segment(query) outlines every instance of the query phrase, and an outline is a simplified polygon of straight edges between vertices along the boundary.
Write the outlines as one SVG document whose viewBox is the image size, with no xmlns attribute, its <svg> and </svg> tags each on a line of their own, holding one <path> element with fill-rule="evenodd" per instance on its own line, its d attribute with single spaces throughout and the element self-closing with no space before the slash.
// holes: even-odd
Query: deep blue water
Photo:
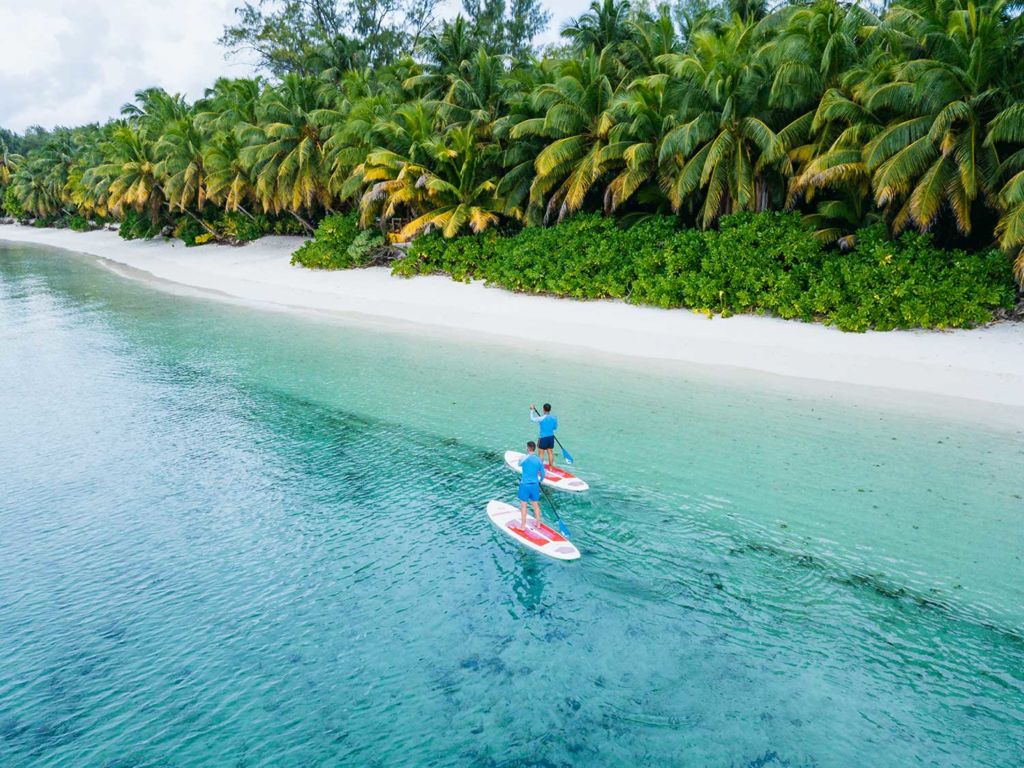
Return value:
<svg viewBox="0 0 1024 768">
<path fill-rule="evenodd" d="M 512 348 L 262 311 L 158 292 L 59 251 L 0 247 L 0 766 L 83 766 L 1018 766 L 1024 763 L 1024 648 L 1020 429 L 882 403 L 694 369 L 576 360 L 559 362 Z M 566 565 L 521 550 L 492 529 L 482 512 L 488 498 L 511 498 L 515 484 L 500 455 L 532 434 L 525 406 L 548 398 L 558 405 L 564 439 L 594 489 L 582 498 L 556 497 L 584 557 Z"/>
</svg>

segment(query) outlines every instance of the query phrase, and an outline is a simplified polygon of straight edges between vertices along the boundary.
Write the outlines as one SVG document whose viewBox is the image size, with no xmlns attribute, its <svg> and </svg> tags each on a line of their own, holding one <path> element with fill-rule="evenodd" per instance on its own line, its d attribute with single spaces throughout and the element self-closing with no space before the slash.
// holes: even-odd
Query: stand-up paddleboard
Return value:
<svg viewBox="0 0 1024 768">
<path fill-rule="evenodd" d="M 582 492 L 588 490 L 588 484 L 574 475 L 558 467 L 553 467 L 545 464 L 546 475 L 542 485 L 569 492 Z M 519 463 L 527 454 L 510 450 L 505 452 L 504 459 L 507 466 L 517 473 L 522 474 L 522 469 Z"/>
<path fill-rule="evenodd" d="M 528 514 L 527 519 L 528 526 L 525 531 L 521 530 L 521 511 L 516 507 L 499 501 L 493 500 L 488 503 L 487 512 L 492 523 L 501 531 L 524 546 L 556 559 L 565 560 L 574 560 L 580 558 L 580 553 L 573 543 L 546 525 L 536 526 L 534 517 Z"/>
</svg>

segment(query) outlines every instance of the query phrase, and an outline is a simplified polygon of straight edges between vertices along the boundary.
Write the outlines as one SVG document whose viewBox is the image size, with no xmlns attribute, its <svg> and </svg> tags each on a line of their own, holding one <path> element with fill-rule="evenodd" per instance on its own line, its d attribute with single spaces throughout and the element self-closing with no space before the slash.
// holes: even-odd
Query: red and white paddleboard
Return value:
<svg viewBox="0 0 1024 768">
<path fill-rule="evenodd" d="M 561 468 L 545 465 L 546 475 L 542 484 L 560 490 L 572 492 L 582 492 L 590 489 L 588 484 L 574 475 Z M 519 463 L 527 454 L 510 450 L 505 452 L 504 459 L 507 466 L 521 475 L 522 471 Z"/>
<path fill-rule="evenodd" d="M 534 516 L 528 514 L 527 519 L 528 527 L 524 532 L 521 528 L 521 513 L 519 508 L 496 500 L 488 502 L 487 513 L 492 523 L 501 531 L 524 546 L 556 559 L 565 560 L 580 559 L 580 553 L 573 543 L 545 524 L 536 527 Z"/>
</svg>

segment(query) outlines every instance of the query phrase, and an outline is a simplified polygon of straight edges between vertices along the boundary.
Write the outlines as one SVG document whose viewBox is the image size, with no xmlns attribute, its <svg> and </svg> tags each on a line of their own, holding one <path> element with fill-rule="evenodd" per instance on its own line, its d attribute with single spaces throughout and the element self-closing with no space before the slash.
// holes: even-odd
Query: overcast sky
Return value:
<svg viewBox="0 0 1024 768">
<path fill-rule="evenodd" d="M 226 58 L 216 41 L 241 0 L 32 0 L 0 0 L 0 126 L 20 132 L 30 125 L 77 125 L 113 117 L 136 90 L 154 85 L 195 98 L 220 75 L 244 76 L 252 72 L 251 63 L 239 57 Z M 552 25 L 539 42 L 553 41 L 562 22 L 585 11 L 590 0 L 545 0 L 553 15 Z M 445 15 L 450 16 L 462 4 L 457 0 L 447 0 Z"/>
</svg>

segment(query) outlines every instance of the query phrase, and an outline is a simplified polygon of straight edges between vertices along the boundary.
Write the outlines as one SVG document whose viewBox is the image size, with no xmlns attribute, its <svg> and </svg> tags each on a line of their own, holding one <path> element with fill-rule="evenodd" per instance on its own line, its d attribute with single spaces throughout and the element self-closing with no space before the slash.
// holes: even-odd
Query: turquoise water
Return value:
<svg viewBox="0 0 1024 768">
<path fill-rule="evenodd" d="M 158 291 L 61 252 L 0 245 L 0 679 L 0 766 L 632 766 L 1020 766 L 1024 752 L 1024 542 L 1020 413 L 990 408 L 984 419 L 954 417 L 951 405 L 709 370 L 624 361 L 556 360 L 528 350 L 240 307 Z M 482 511 L 488 498 L 510 498 L 515 486 L 499 455 L 531 435 L 526 406 L 548 398 L 556 404 L 565 440 L 593 491 L 557 500 L 584 558 L 561 564 L 518 549 L 491 528 Z"/>
</svg>

